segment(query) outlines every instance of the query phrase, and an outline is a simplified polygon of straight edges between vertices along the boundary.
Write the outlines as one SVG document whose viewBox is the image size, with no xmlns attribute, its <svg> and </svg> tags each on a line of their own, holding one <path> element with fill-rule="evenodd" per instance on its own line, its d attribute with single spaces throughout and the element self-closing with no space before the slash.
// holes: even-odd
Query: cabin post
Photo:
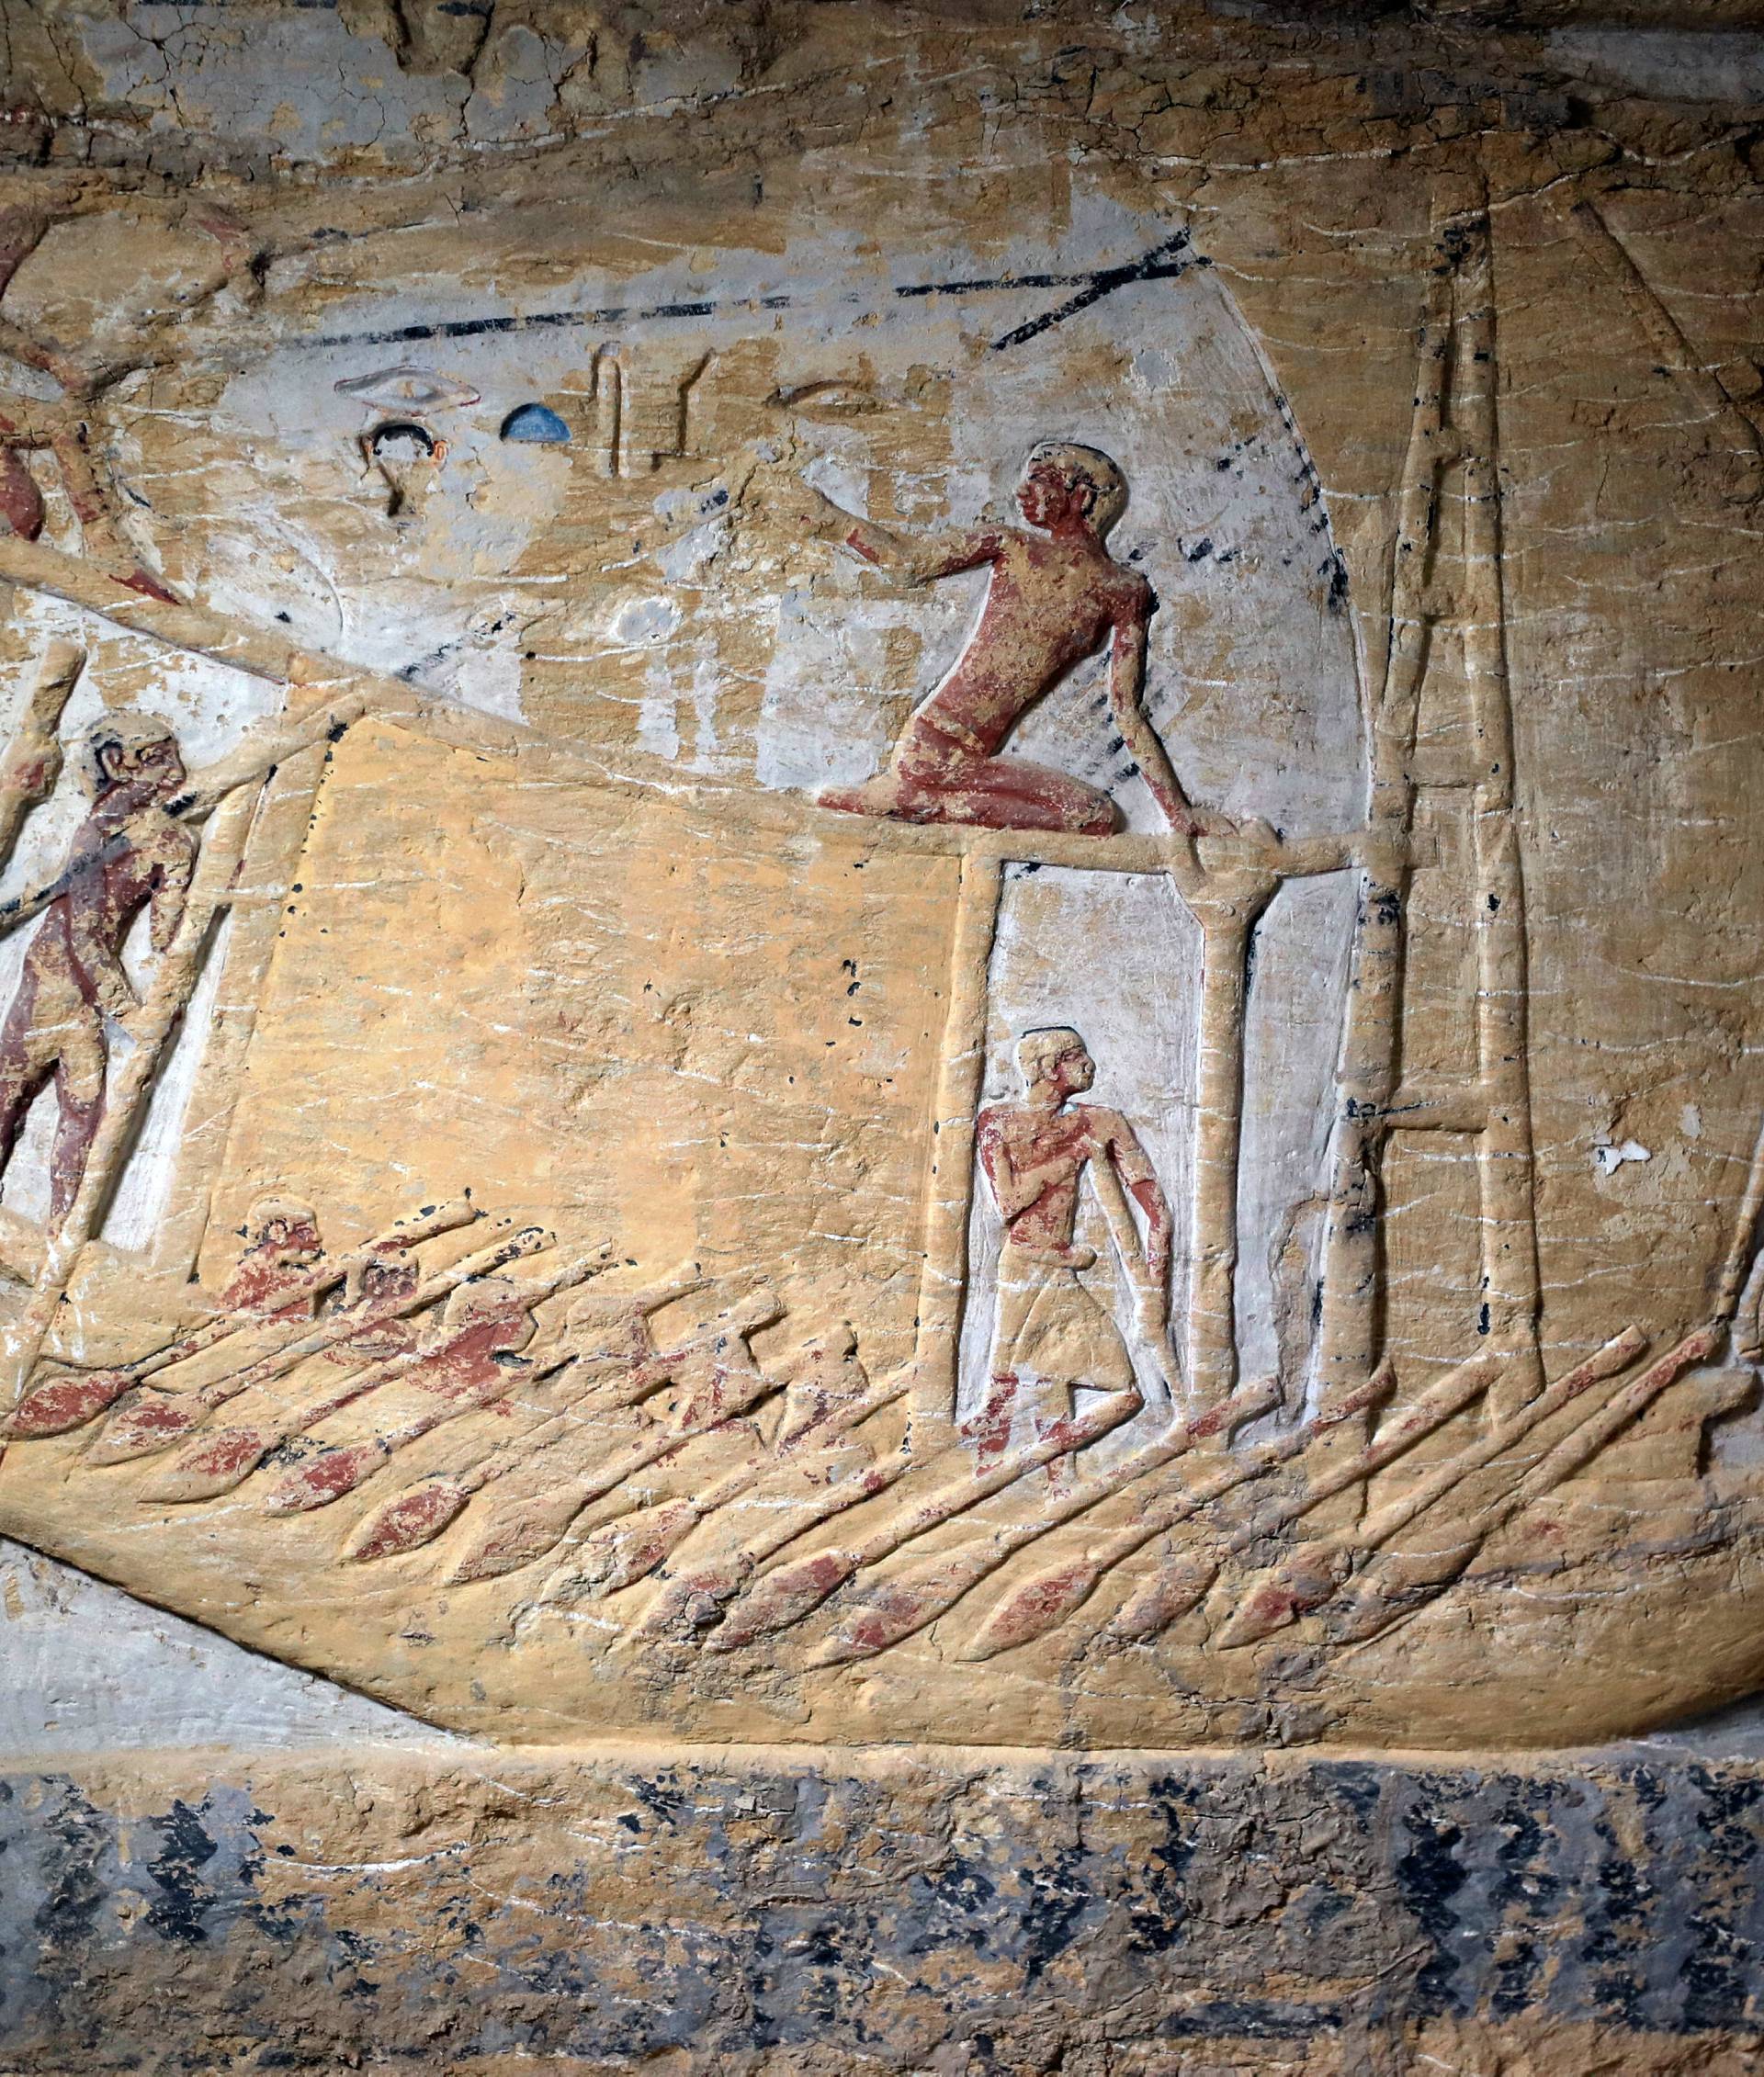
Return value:
<svg viewBox="0 0 1764 2077">
<path fill-rule="evenodd" d="M 1538 1340 L 1541 1298 L 1535 1222 L 1533 1151 L 1527 1055 L 1528 985 L 1523 875 L 1515 816 L 1513 719 L 1508 663 L 1502 568 L 1492 235 L 1485 205 L 1467 230 L 1459 281 L 1464 300 L 1453 373 L 1453 413 L 1464 430 L 1464 658 L 1474 739 L 1472 815 L 1476 978 L 1476 1042 L 1484 1109 L 1477 1148 L 1483 1301 L 1477 1327 L 1496 1351 L 1512 1360 L 1490 1403 L 1498 1417 L 1535 1396 L 1544 1385 Z"/>
<path fill-rule="evenodd" d="M 923 1260 L 917 1313 L 914 1383 L 910 1404 L 911 1426 L 920 1436 L 954 1423 L 958 1382 L 960 1334 L 967 1275 L 967 1241 L 975 1155 L 975 1125 L 985 1074 L 989 965 L 998 922 L 1003 864 L 998 854 L 976 851 L 962 856 L 949 962 L 948 999 L 926 1185 Z"/>
</svg>

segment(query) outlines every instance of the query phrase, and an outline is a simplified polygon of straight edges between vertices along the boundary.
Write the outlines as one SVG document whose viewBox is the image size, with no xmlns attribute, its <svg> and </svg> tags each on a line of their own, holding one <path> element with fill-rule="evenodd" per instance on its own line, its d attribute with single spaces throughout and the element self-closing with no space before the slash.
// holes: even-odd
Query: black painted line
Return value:
<svg viewBox="0 0 1764 2077">
<path fill-rule="evenodd" d="M 1183 230 L 1130 264 L 1096 272 L 1079 294 L 992 342 L 993 351 L 1001 351 L 1030 341 L 1098 302 L 1122 287 L 1140 282 L 1174 277 L 1204 262 L 1188 252 L 1189 233 Z"/>
<path fill-rule="evenodd" d="M 583 326 L 598 327 L 725 315 L 744 310 L 792 309 L 797 299 L 786 293 L 721 302 L 714 300 L 666 303 L 647 307 L 605 306 L 593 309 L 454 320 L 290 340 L 297 348 L 323 349 L 364 345 L 390 345 Z M 1206 261 L 1186 251 L 1190 235 L 1184 231 L 1128 264 L 1085 273 L 1022 275 L 896 286 L 894 294 L 903 299 L 1061 288 L 1078 288 L 1080 295 L 993 343 L 994 350 L 1030 339 L 1122 287 L 1137 282 L 1174 277 Z"/>
</svg>

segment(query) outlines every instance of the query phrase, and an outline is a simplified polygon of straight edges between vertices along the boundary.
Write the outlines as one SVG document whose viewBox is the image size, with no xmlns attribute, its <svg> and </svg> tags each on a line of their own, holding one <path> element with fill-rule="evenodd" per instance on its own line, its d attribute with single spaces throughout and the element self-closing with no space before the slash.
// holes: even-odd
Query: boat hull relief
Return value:
<svg viewBox="0 0 1764 2077">
<path fill-rule="evenodd" d="M 1736 1161 L 1721 1256 L 1686 1279 L 1677 1313 L 1561 1287 L 1540 1225 L 1526 893 L 1532 821 L 1508 645 L 1493 235 L 1480 193 L 1442 183 L 1413 335 L 1412 423 L 1380 597 L 1351 597 L 1317 474 L 1267 364 L 1194 235 L 1100 201 L 1001 266 L 911 279 L 852 249 L 729 250 L 702 309 L 638 275 L 587 349 L 538 327 L 408 360 L 350 331 L 279 338 L 218 388 L 211 438 L 256 412 L 353 500 L 356 568 L 310 532 L 272 598 L 219 525 L 138 568 L 100 481 L 77 543 L 21 497 L 0 554 L 28 643 L 0 787 L 9 1006 L 0 1025 L 0 1531 L 447 1726 L 533 1742 L 658 1728 L 684 1737 L 1064 1744 L 1578 1742 L 1670 1720 L 1764 1676 L 1747 1599 L 1764 1521 L 1758 1474 L 1708 1444 L 1755 1396 L 1764 1138 Z"/>
</svg>

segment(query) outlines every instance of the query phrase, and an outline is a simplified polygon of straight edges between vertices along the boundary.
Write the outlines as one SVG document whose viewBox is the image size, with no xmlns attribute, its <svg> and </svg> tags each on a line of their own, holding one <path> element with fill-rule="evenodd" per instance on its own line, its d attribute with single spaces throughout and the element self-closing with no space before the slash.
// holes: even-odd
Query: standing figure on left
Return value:
<svg viewBox="0 0 1764 2077">
<path fill-rule="evenodd" d="M 119 957 L 130 926 L 143 906 L 151 905 L 150 940 L 156 954 L 167 951 L 177 931 L 197 855 L 198 840 L 168 807 L 186 786 L 186 771 L 176 739 L 164 722 L 133 711 L 115 711 L 87 728 L 76 749 L 78 780 L 92 806 L 72 841 L 66 864 L 27 952 L 23 973 L 0 1033 L 0 1177 L 4 1174 L 29 1102 L 52 1075 L 59 1116 L 51 1157 L 51 1216 L 59 1223 L 74 1202 L 102 1113 L 109 1050 L 107 1022 L 127 1033 L 141 1004 Z"/>
</svg>

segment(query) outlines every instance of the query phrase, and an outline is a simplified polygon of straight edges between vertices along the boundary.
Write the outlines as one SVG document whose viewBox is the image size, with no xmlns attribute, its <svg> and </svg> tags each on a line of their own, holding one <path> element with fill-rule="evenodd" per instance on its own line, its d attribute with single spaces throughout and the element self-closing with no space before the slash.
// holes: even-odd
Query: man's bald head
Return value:
<svg viewBox="0 0 1764 2077">
<path fill-rule="evenodd" d="M 1071 1089 L 1089 1088 L 1094 1067 L 1081 1034 L 1070 1027 L 1043 1027 L 1023 1033 L 1016 1047 L 1016 1062 L 1025 1088 L 1031 1089 L 1048 1078 L 1063 1061 L 1071 1063 L 1071 1069 L 1066 1078 Z"/>
<path fill-rule="evenodd" d="M 1125 477 L 1116 463 L 1101 450 L 1077 443 L 1046 440 L 1034 447 L 1024 466 L 1023 480 L 1025 483 L 1040 470 L 1055 474 L 1081 502 L 1091 525 L 1099 536 L 1105 535 L 1125 511 L 1129 494 Z"/>
</svg>

